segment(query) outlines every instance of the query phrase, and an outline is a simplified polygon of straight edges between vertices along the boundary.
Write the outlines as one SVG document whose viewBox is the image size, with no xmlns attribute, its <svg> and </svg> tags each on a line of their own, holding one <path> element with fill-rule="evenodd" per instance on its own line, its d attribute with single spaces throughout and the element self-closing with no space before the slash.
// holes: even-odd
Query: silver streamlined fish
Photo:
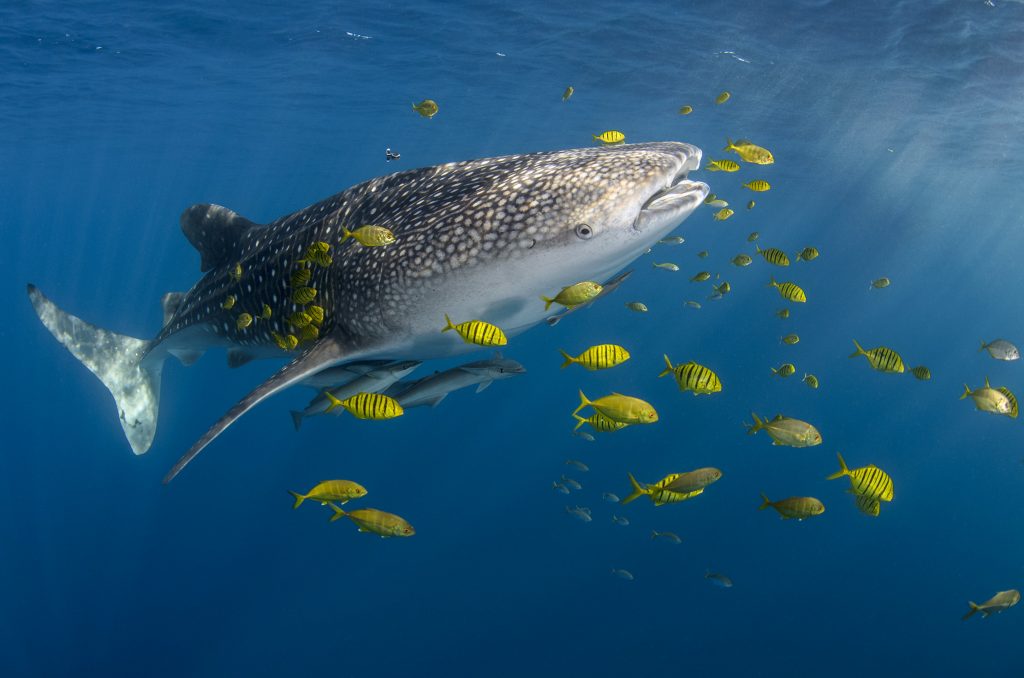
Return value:
<svg viewBox="0 0 1024 678">
<path fill-rule="evenodd" d="M 384 393 L 395 398 L 404 409 L 422 406 L 436 407 L 452 391 L 476 385 L 477 394 L 487 388 L 493 381 L 512 377 L 526 372 L 525 368 L 515 360 L 503 358 L 499 352 L 493 359 L 472 362 L 424 377 L 412 382 L 398 382 Z"/>
</svg>

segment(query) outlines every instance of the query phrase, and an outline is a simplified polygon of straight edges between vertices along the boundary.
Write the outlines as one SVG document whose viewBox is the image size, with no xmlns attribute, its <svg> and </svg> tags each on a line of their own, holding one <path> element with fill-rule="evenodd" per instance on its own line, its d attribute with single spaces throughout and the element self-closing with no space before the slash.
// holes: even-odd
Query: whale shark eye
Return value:
<svg viewBox="0 0 1024 678">
<path fill-rule="evenodd" d="M 575 234 L 581 239 L 585 240 L 590 239 L 593 235 L 593 229 L 589 225 L 584 223 L 576 224 L 575 230 Z"/>
</svg>

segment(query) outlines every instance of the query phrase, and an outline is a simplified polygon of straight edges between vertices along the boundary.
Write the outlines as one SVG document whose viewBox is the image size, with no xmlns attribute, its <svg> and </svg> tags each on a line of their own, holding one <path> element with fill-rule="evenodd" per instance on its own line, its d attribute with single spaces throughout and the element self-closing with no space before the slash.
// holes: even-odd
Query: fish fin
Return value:
<svg viewBox="0 0 1024 678">
<path fill-rule="evenodd" d="M 962 400 L 972 395 L 972 393 L 970 388 L 965 382 L 964 387 L 964 391 L 962 395 L 960 396 L 960 400 Z"/>
<path fill-rule="evenodd" d="M 181 292 L 168 292 L 163 295 L 161 299 L 161 304 L 163 315 L 163 325 L 166 326 L 173 317 L 180 306 L 185 294 Z"/>
<path fill-rule="evenodd" d="M 324 391 L 324 396 L 329 400 L 330 404 L 324 411 L 324 414 L 330 413 L 338 407 L 342 406 L 342 401 L 337 398 L 334 394 L 329 391 Z"/>
<path fill-rule="evenodd" d="M 479 393 L 489 387 L 493 382 L 493 380 L 488 380 L 480 383 L 474 393 Z"/>
<path fill-rule="evenodd" d="M 777 287 L 778 285 L 776 281 L 774 279 L 774 275 L 770 275 L 770 281 L 767 286 L 770 287 Z"/>
<path fill-rule="evenodd" d="M 581 401 L 580 405 L 576 409 L 573 413 L 574 416 L 582 409 L 591 404 L 590 402 L 582 391 L 583 390 L 579 390 L 579 394 Z"/>
<path fill-rule="evenodd" d="M 497 349 L 494 353 L 494 360 L 504 360 L 502 351 L 498 350 Z"/>
<path fill-rule="evenodd" d="M 566 313 L 562 313 L 548 318 L 547 317 L 546 321 L 549 326 L 555 326 L 561 319 Z"/>
<path fill-rule="evenodd" d="M 985 380 L 985 388 L 991 388 L 989 380 L 989 379 L 986 375 Z"/>
<path fill-rule="evenodd" d="M 652 540 L 656 539 L 659 535 L 659 534 L 656 530 L 652 530 L 651 537 Z"/>
<path fill-rule="evenodd" d="M 304 417 L 304 412 L 292 410 L 290 413 L 293 420 L 293 424 L 296 431 L 299 431 Z"/>
<path fill-rule="evenodd" d="M 561 366 L 561 370 L 571 365 L 576 359 L 563 350 L 559 349 L 559 351 L 563 357 L 564 361 Z"/>
<path fill-rule="evenodd" d="M 773 504 L 768 497 L 762 492 L 760 495 L 762 499 L 762 503 L 757 510 L 763 510 L 771 506 Z"/>
<path fill-rule="evenodd" d="M 577 424 L 573 430 L 575 432 L 585 424 L 587 420 L 581 416 L 576 413 L 573 413 L 573 417 L 577 420 Z"/>
<path fill-rule="evenodd" d="M 440 331 L 443 332 L 456 329 L 450 318 L 448 314 L 445 314 L 446 326 Z"/>
<path fill-rule="evenodd" d="M 981 340 L 980 345 L 979 351 L 985 350 L 988 346 L 988 344 L 983 340 Z"/>
<path fill-rule="evenodd" d="M 314 373 L 352 358 L 338 341 L 329 336 L 320 340 L 307 351 L 285 366 L 242 399 L 223 416 L 204 434 L 192 446 L 178 461 L 163 479 L 164 484 L 168 483 L 211 442 L 240 417 L 253 407 L 274 394 L 291 386 Z"/>
<path fill-rule="evenodd" d="M 288 490 L 288 493 L 293 496 L 295 500 L 293 506 L 293 510 L 299 508 L 299 507 L 307 497 L 306 496 L 290 490 Z"/>
<path fill-rule="evenodd" d="M 837 456 L 841 467 L 839 471 L 827 477 L 826 480 L 832 480 L 840 478 L 844 476 L 850 475 L 849 470 L 841 454 L 837 452 Z"/>
<path fill-rule="evenodd" d="M 241 243 L 242 236 L 251 228 L 261 228 L 259 225 L 222 206 L 210 204 L 196 204 L 186 209 L 181 216 L 180 221 L 183 233 L 201 255 L 200 271 L 206 272 L 214 268 L 229 264 L 240 257 Z"/>
<path fill-rule="evenodd" d="M 144 340 L 122 335 L 97 327 L 61 310 L 36 287 L 30 283 L 26 288 L 30 300 L 42 323 L 58 341 L 76 358 L 99 378 L 114 398 L 122 428 L 135 455 L 142 455 L 149 449 L 155 435 L 158 417 L 161 375 L 165 352 L 148 354 L 150 343 Z"/>
<path fill-rule="evenodd" d="M 854 338 L 853 342 L 856 348 L 855 352 L 848 357 L 852 358 L 857 357 L 863 355 L 867 355 L 863 348 L 859 344 Z"/>
<path fill-rule="evenodd" d="M 729 138 L 727 136 L 727 146 L 722 150 L 725 152 L 731 151 L 735 150 L 735 146 L 733 141 Z"/>
<path fill-rule="evenodd" d="M 675 370 L 667 354 L 663 354 L 665 362 L 666 362 L 667 368 L 661 372 L 658 376 L 659 378 L 670 374 Z"/>
<path fill-rule="evenodd" d="M 962 617 L 962 621 L 966 620 L 972 616 L 982 608 L 975 603 L 969 601 L 970 610 Z M 983 610 L 983 617 L 987 615 Z"/>
<path fill-rule="evenodd" d="M 428 401 L 427 401 L 430 407 L 435 407 L 438 405 L 447 397 L 448 393 L 444 393 Z"/>
<path fill-rule="evenodd" d="M 628 475 L 632 488 L 631 494 L 620 500 L 620 504 L 624 505 L 629 503 L 641 496 L 648 493 L 647 489 L 640 484 L 630 472 Z"/>
<path fill-rule="evenodd" d="M 341 240 L 339 241 L 339 245 L 349 239 L 353 237 L 353 232 L 344 226 L 342 226 L 342 232 L 343 236 Z"/>
<path fill-rule="evenodd" d="M 554 298 L 550 298 L 541 294 L 541 300 L 545 302 L 545 306 L 544 310 L 547 312 L 554 301 Z"/>
<path fill-rule="evenodd" d="M 330 517 L 329 522 L 334 522 L 346 515 L 346 512 L 333 503 L 329 503 L 330 506 L 334 514 Z M 359 529 L 362 531 L 362 528 Z"/>
<path fill-rule="evenodd" d="M 229 368 L 236 368 L 246 364 L 254 359 L 254 355 L 244 349 L 238 348 L 232 348 L 227 350 L 227 363 Z"/>
<path fill-rule="evenodd" d="M 200 359 L 205 352 L 206 351 L 196 350 L 168 349 L 168 352 L 179 360 L 183 366 L 190 366 Z"/>
<path fill-rule="evenodd" d="M 751 415 L 753 418 L 755 423 L 751 425 L 747 425 L 747 433 L 750 435 L 756 434 L 760 430 L 764 428 L 764 421 L 760 419 L 757 414 L 752 412 Z"/>
</svg>

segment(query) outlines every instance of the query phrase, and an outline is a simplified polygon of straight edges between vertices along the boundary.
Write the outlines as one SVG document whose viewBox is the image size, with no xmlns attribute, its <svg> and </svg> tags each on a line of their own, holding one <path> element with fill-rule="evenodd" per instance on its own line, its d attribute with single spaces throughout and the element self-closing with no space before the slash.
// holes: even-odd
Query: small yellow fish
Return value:
<svg viewBox="0 0 1024 678">
<path fill-rule="evenodd" d="M 340 400 L 329 391 L 325 391 L 324 395 L 331 402 L 324 413 L 329 413 L 340 406 L 358 419 L 385 420 L 394 418 L 404 415 L 404 410 L 397 400 L 384 394 L 361 392 L 349 397 L 344 400 Z"/>
<path fill-rule="evenodd" d="M 638 398 L 615 393 L 600 398 L 594 401 L 590 401 L 580 389 L 580 404 L 573 413 L 574 415 L 587 406 L 593 407 L 598 412 L 615 421 L 630 424 L 651 424 L 658 421 L 658 413 L 650 404 Z"/>
<path fill-rule="evenodd" d="M 818 257 L 820 253 L 816 248 L 812 247 L 806 247 L 802 250 L 796 256 L 796 260 L 812 261 Z"/>
<path fill-rule="evenodd" d="M 828 476 L 825 480 L 832 480 L 844 477 L 850 477 L 850 489 L 854 494 L 882 501 L 891 502 L 894 497 L 894 485 L 891 477 L 875 465 L 871 465 L 851 470 L 847 466 L 841 454 L 837 453 L 841 470 Z"/>
<path fill-rule="evenodd" d="M 684 105 L 679 109 L 678 113 L 682 115 L 687 115 L 692 114 L 693 110 L 692 106 L 688 105 Z"/>
<path fill-rule="evenodd" d="M 236 263 L 234 267 L 229 272 L 229 277 L 236 282 L 240 281 L 243 275 L 243 268 L 240 263 Z"/>
<path fill-rule="evenodd" d="M 615 421 L 606 417 L 597 410 L 589 418 L 585 418 L 577 414 L 573 415 L 578 422 L 574 430 L 578 430 L 584 423 L 589 424 L 595 431 L 602 432 L 612 432 L 617 431 L 629 425 L 627 423 Z"/>
<path fill-rule="evenodd" d="M 667 366 L 658 376 L 659 378 L 673 373 L 679 389 L 681 392 L 692 391 L 694 396 L 719 392 L 722 390 L 722 384 L 717 374 L 712 370 L 693 361 L 678 364 L 673 366 L 669 357 L 664 355 L 664 359 Z"/>
<path fill-rule="evenodd" d="M 229 295 L 222 303 L 222 308 L 229 310 L 233 308 L 236 302 L 236 295 Z"/>
<path fill-rule="evenodd" d="M 756 203 L 754 200 L 750 200 L 745 207 L 749 210 L 751 210 L 755 207 Z"/>
<path fill-rule="evenodd" d="M 930 371 L 927 367 L 922 365 L 913 368 L 909 371 L 913 374 L 913 376 L 919 380 L 931 380 L 931 375 Z"/>
<path fill-rule="evenodd" d="M 299 342 L 298 338 L 290 334 L 286 335 L 282 335 L 276 332 L 272 332 L 271 335 L 274 340 L 276 345 L 282 350 L 287 351 L 293 350 L 297 346 Z"/>
<path fill-rule="evenodd" d="M 482 346 L 502 346 L 507 344 L 507 337 L 499 327 L 481 320 L 471 320 L 454 325 L 446 313 L 445 318 L 447 324 L 441 331 L 442 333 L 451 330 L 456 331 L 466 343 L 470 343 Z"/>
<path fill-rule="evenodd" d="M 708 250 L 704 250 L 699 252 L 698 251 L 697 256 L 700 258 L 706 258 L 710 255 Z"/>
<path fill-rule="evenodd" d="M 992 613 L 998 613 L 1015 605 L 1020 601 L 1021 596 L 1018 590 L 1013 589 L 1006 591 L 1001 591 L 987 601 L 979 605 L 969 601 L 970 609 L 961 619 L 966 620 L 976 613 L 980 611 L 985 619 Z"/>
<path fill-rule="evenodd" d="M 253 322 L 253 318 L 251 314 L 247 313 L 241 313 L 237 318 L 236 322 L 236 326 L 238 330 L 244 329 L 250 326 Z"/>
<path fill-rule="evenodd" d="M 322 267 L 328 267 L 334 262 L 329 253 L 330 249 L 330 244 L 322 241 L 318 241 L 313 243 L 308 247 L 304 258 L 296 261 L 297 264 L 303 264 L 311 262 Z"/>
<path fill-rule="evenodd" d="M 819 431 L 812 425 L 803 421 L 786 417 L 780 414 L 770 420 L 762 420 L 756 414 L 752 413 L 755 424 L 746 426 L 748 435 L 753 435 L 763 429 L 773 440 L 773 445 L 780 445 L 800 448 L 821 445 L 822 437 Z"/>
<path fill-rule="evenodd" d="M 309 324 L 299 330 L 299 339 L 302 341 L 315 341 L 319 336 L 319 331 L 318 327 L 312 324 Z"/>
<path fill-rule="evenodd" d="M 1008 396 L 1000 390 L 991 387 L 987 376 L 984 386 L 972 391 L 966 383 L 964 387 L 964 391 L 960 398 L 961 400 L 970 397 L 974 400 L 977 410 L 1011 417 L 1013 407 Z"/>
<path fill-rule="evenodd" d="M 715 103 L 718 105 L 724 104 L 726 102 L 730 99 L 731 95 L 728 91 L 723 91 L 715 98 Z"/>
<path fill-rule="evenodd" d="M 777 288 L 780 296 L 789 301 L 797 303 L 806 303 L 806 293 L 798 286 L 791 282 L 787 282 L 777 283 L 772 276 L 768 286 Z"/>
<path fill-rule="evenodd" d="M 783 378 L 788 377 L 795 373 L 795 368 L 793 364 L 789 363 L 784 363 L 778 368 L 770 368 L 774 375 L 775 374 Z"/>
<path fill-rule="evenodd" d="M 1010 409 L 1007 415 L 1011 418 L 1017 418 L 1019 413 L 1018 402 L 1014 394 L 1006 387 L 998 387 L 996 390 L 1003 394 L 1007 399 L 1010 405 Z"/>
<path fill-rule="evenodd" d="M 744 254 L 740 254 L 732 259 L 732 263 L 737 266 L 744 267 L 750 265 L 752 262 L 752 258 L 748 255 Z"/>
<path fill-rule="evenodd" d="M 798 334 L 789 334 L 781 338 L 782 343 L 789 345 L 793 345 L 798 344 L 800 340 Z"/>
<path fill-rule="evenodd" d="M 723 150 L 727 152 L 734 152 L 744 161 L 749 163 L 765 165 L 774 163 L 774 159 L 770 151 L 754 144 L 748 140 L 742 139 L 735 142 L 727 138 L 727 145 Z"/>
<path fill-rule="evenodd" d="M 786 254 L 781 249 L 773 248 L 761 249 L 758 244 L 756 247 L 756 252 L 762 256 L 767 262 L 777 266 L 789 266 L 790 262 Z"/>
<path fill-rule="evenodd" d="M 591 371 L 612 368 L 630 359 L 630 354 L 625 348 L 614 344 L 601 344 L 592 346 L 584 351 L 577 357 L 573 357 L 564 351 L 560 351 L 564 359 L 561 366 L 563 369 L 574 363 L 578 364 Z"/>
<path fill-rule="evenodd" d="M 270 306 L 264 303 L 259 318 L 265 320 L 270 319 L 272 315 L 272 310 Z"/>
<path fill-rule="evenodd" d="M 356 524 L 359 532 L 368 532 L 376 534 L 382 538 L 401 537 L 409 537 L 415 535 L 415 530 L 412 525 L 399 516 L 372 508 L 358 509 L 346 512 L 334 504 L 330 504 L 334 514 L 329 521 L 334 522 L 342 517 L 346 517 Z"/>
<path fill-rule="evenodd" d="M 305 313 L 309 315 L 311 320 L 311 323 L 318 326 L 322 325 L 325 317 L 324 309 L 320 306 L 316 305 L 310 305 L 305 308 Z"/>
<path fill-rule="evenodd" d="M 788 319 L 790 316 L 790 310 L 785 308 L 777 311 L 776 316 L 782 319 Z"/>
<path fill-rule="evenodd" d="M 295 501 L 292 508 L 297 509 L 307 499 L 319 502 L 323 506 L 329 502 L 336 501 L 344 504 L 353 499 L 357 499 L 367 495 L 367 491 L 361 484 L 348 480 L 327 480 L 317 484 L 304 495 L 290 490 L 288 492 L 294 497 Z"/>
<path fill-rule="evenodd" d="M 680 269 L 677 264 L 671 263 L 658 263 L 652 262 L 653 267 L 671 271 L 676 272 Z"/>
<path fill-rule="evenodd" d="M 570 85 L 565 90 L 562 96 L 562 102 L 566 102 L 570 99 L 574 92 L 574 87 Z"/>
<path fill-rule="evenodd" d="M 743 184 L 743 187 L 756 192 L 765 192 L 770 190 L 771 188 L 770 184 L 764 180 L 753 180 Z"/>
<path fill-rule="evenodd" d="M 740 168 L 739 164 L 734 161 L 723 159 L 721 160 L 709 160 L 705 167 L 706 170 L 712 172 L 716 171 L 733 172 L 737 172 Z"/>
<path fill-rule="evenodd" d="M 294 287 L 301 287 L 306 285 L 309 281 L 311 277 L 311 270 L 303 268 L 302 269 L 298 269 L 292 272 L 290 278 L 290 284 Z"/>
<path fill-rule="evenodd" d="M 625 138 L 624 134 L 615 130 L 609 130 L 597 135 L 592 135 L 595 141 L 600 141 L 605 144 L 618 144 L 624 142 Z"/>
<path fill-rule="evenodd" d="M 753 242 L 759 239 L 759 233 L 755 231 L 750 233 L 747 238 L 748 243 L 749 242 Z"/>
<path fill-rule="evenodd" d="M 340 242 L 344 242 L 351 237 L 362 245 L 367 247 L 384 246 L 392 244 L 396 242 L 396 238 L 393 232 L 385 227 L 374 225 L 365 225 L 352 231 L 343 226 L 342 229 L 343 236 Z"/>
<path fill-rule="evenodd" d="M 439 108 L 436 102 L 430 99 L 426 99 L 418 104 L 412 104 L 412 108 L 423 117 L 428 118 L 432 118 L 438 112 Z"/>
<path fill-rule="evenodd" d="M 297 304 L 303 305 L 311 302 L 317 295 L 317 290 L 314 288 L 306 286 L 308 287 L 300 287 L 294 290 L 292 294 L 292 300 Z"/>
<path fill-rule="evenodd" d="M 819 387 L 819 381 L 817 377 L 813 374 L 805 373 L 801 381 L 814 390 Z"/>
<path fill-rule="evenodd" d="M 648 312 L 648 307 L 644 303 L 640 302 L 626 302 L 626 307 L 636 312 L 644 313 Z"/>
<path fill-rule="evenodd" d="M 882 289 L 888 287 L 891 283 L 890 279 L 886 277 L 882 277 L 871 282 L 870 287 L 876 289 Z"/>
<path fill-rule="evenodd" d="M 734 214 L 734 211 L 728 208 L 723 208 L 714 214 L 713 217 L 715 220 L 722 221 L 726 220 Z"/>
<path fill-rule="evenodd" d="M 761 493 L 762 503 L 758 510 L 763 510 L 769 507 L 773 508 L 778 512 L 782 519 L 794 519 L 801 520 L 824 513 L 825 507 L 821 501 L 812 497 L 793 497 L 773 502 L 763 493 Z"/>
<path fill-rule="evenodd" d="M 711 277 L 711 273 L 706 271 L 699 272 L 690 279 L 691 282 L 703 282 L 709 280 Z"/>
<path fill-rule="evenodd" d="M 553 303 L 558 303 L 568 308 L 582 304 L 590 301 L 597 297 L 603 290 L 603 286 L 598 283 L 590 281 L 584 281 L 565 287 L 557 294 L 553 297 L 540 296 L 545 303 L 545 311 L 547 311 Z"/>
<path fill-rule="evenodd" d="M 291 314 L 287 319 L 290 324 L 297 328 L 303 328 L 307 326 L 312 322 L 312 317 L 307 313 L 302 311 L 298 311 Z"/>
<path fill-rule="evenodd" d="M 848 357 L 853 358 L 861 356 L 865 356 L 872 368 L 880 372 L 893 373 L 904 373 L 904 364 L 899 354 L 892 350 L 884 346 L 878 347 L 868 350 L 864 350 L 855 339 L 853 340 L 856 350 Z"/>
<path fill-rule="evenodd" d="M 718 480 L 722 477 L 722 473 L 719 469 L 710 467 L 684 473 L 670 474 L 656 483 L 650 485 L 639 483 L 631 473 L 627 474 L 631 484 L 631 494 L 618 501 L 624 505 L 629 503 L 641 496 L 647 495 L 656 506 L 684 501 L 702 494 L 705 488 Z"/>
<path fill-rule="evenodd" d="M 725 281 L 717 285 L 713 285 L 713 294 L 709 296 L 709 299 L 715 300 L 719 299 L 723 296 L 731 291 L 731 286 L 729 282 Z"/>
</svg>

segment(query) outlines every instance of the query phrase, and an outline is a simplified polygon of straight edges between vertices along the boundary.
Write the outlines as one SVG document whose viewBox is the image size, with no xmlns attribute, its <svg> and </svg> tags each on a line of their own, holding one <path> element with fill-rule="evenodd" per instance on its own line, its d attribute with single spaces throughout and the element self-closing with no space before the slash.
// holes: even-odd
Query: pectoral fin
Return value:
<svg viewBox="0 0 1024 678">
<path fill-rule="evenodd" d="M 319 371 L 353 358 L 351 353 L 332 337 L 328 336 L 321 339 L 307 351 L 285 366 L 235 405 L 208 430 L 178 461 L 163 479 L 164 484 L 168 483 L 211 442 L 240 417 L 261 401 Z"/>
</svg>

